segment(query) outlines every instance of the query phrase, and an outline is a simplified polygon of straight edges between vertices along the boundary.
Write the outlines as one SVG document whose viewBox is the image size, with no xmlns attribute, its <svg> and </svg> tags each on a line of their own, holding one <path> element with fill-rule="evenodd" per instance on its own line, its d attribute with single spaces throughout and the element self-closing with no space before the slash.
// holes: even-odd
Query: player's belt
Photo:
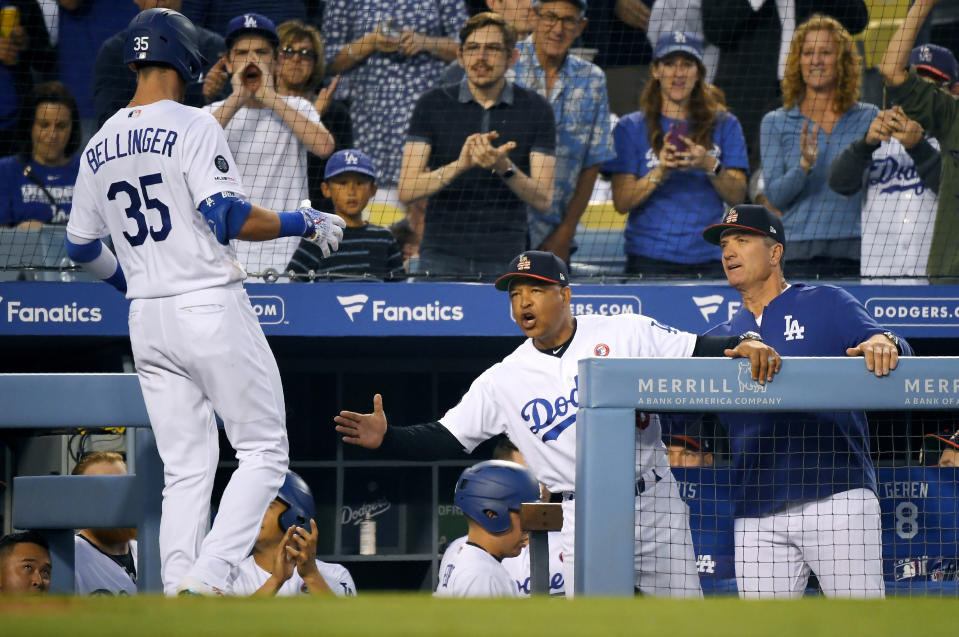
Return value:
<svg viewBox="0 0 959 637">
<path fill-rule="evenodd" d="M 643 474 L 635 483 L 635 491 L 636 495 L 640 495 L 664 478 L 654 470 L 651 469 Z M 551 494 L 550 503 L 558 503 L 566 501 L 573 501 L 575 498 L 575 492 L 571 491 Z"/>
</svg>

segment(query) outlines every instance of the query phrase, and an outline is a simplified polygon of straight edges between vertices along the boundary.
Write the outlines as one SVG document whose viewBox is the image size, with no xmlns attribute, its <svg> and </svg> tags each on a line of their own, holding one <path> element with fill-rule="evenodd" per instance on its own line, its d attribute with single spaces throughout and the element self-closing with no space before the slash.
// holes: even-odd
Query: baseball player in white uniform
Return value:
<svg viewBox="0 0 959 637">
<path fill-rule="evenodd" d="M 252 595 L 263 588 L 270 580 L 272 574 L 257 565 L 254 556 L 250 556 L 239 565 L 237 575 L 232 584 L 234 595 Z M 332 594 L 339 596 L 355 596 L 356 588 L 353 578 L 347 569 L 342 565 L 315 560 L 317 570 Z M 289 577 L 274 592 L 269 593 L 279 597 L 294 596 L 311 592 L 310 588 L 298 571 L 294 567 Z"/>
<path fill-rule="evenodd" d="M 76 593 L 80 595 L 137 595 L 137 588 L 135 567 L 131 572 L 114 557 L 103 552 L 84 536 L 75 535 L 75 583 Z M 136 540 L 131 540 L 128 558 L 130 566 L 136 566 L 138 553 Z"/>
<path fill-rule="evenodd" d="M 139 12 L 126 31 L 124 59 L 138 74 L 137 90 L 128 107 L 119 110 L 93 137 L 83 152 L 67 234 L 67 251 L 71 258 L 126 293 L 130 300 L 129 331 L 139 380 L 165 472 L 160 538 L 161 574 L 166 594 L 181 592 L 213 594 L 228 592 L 232 571 L 249 554 L 264 513 L 284 479 L 289 459 L 283 396 L 278 369 L 241 282 L 246 275 L 228 245 L 230 239 L 267 240 L 282 236 L 304 236 L 334 251 L 342 234 L 342 221 L 304 206 L 294 212 L 275 212 L 248 202 L 222 130 L 210 114 L 180 104 L 187 81 L 195 81 L 202 66 L 193 23 L 169 8 Z M 210 499 L 218 457 L 218 442 L 214 411 L 220 416 L 239 463 L 224 492 L 218 515 L 208 534 Z M 99 239 L 111 235 L 116 257 Z"/>
<path fill-rule="evenodd" d="M 135 528 L 88 528 L 79 530 L 75 536 L 75 591 L 81 595 L 135 595 L 137 591 L 137 545 Z M 96 451 L 83 456 L 72 471 L 72 475 L 127 475 L 127 467 L 123 457 L 118 453 L 110 451 Z"/>
<path fill-rule="evenodd" d="M 579 403 L 578 360 L 594 356 L 633 357 L 725 356 L 750 358 L 753 378 L 764 384 L 779 368 L 781 360 L 773 349 L 750 337 L 700 337 L 668 327 L 642 315 L 572 317 L 566 264 L 550 252 L 526 251 L 515 258 L 495 286 L 509 292 L 514 319 L 529 339 L 503 360 L 482 374 L 458 403 L 437 422 L 414 426 L 388 428 L 380 395 L 375 395 L 372 415 L 343 411 L 335 419 L 345 442 L 371 448 L 385 446 L 410 457 L 431 458 L 472 451 L 477 445 L 497 434 L 506 433 L 525 458 L 537 479 L 564 504 L 563 555 L 567 596 L 572 596 L 575 505 L 576 416 Z M 636 490 L 635 583 L 640 592 L 660 596 L 698 597 L 702 595 L 689 528 L 688 511 L 669 468 L 658 418 L 645 415 L 636 422 Z"/>
<path fill-rule="evenodd" d="M 513 580 L 513 584 L 519 597 L 529 597 L 531 590 L 531 564 L 529 544 L 523 546 L 519 554 L 514 557 L 506 557 L 502 559 L 501 564 Z M 549 558 L 549 595 L 565 595 L 564 575 L 562 545 L 562 538 L 560 532 L 548 532 Z M 462 548 L 467 543 L 467 536 L 462 536 L 453 540 L 444 552 L 438 571 L 441 577 L 451 560 L 460 553 Z"/>
<path fill-rule="evenodd" d="M 277 596 L 292 596 L 301 594 L 355 596 L 356 587 L 348 570 L 339 564 L 326 563 L 315 558 L 319 534 L 315 520 L 315 503 L 311 489 L 302 477 L 289 470 L 275 498 L 265 513 L 251 555 L 239 565 L 237 576 L 232 585 L 234 595 Z"/>
<path fill-rule="evenodd" d="M 502 460 L 489 460 L 464 469 L 454 489 L 454 504 L 462 510 L 468 521 L 469 532 L 464 542 L 456 548 L 451 547 L 445 554 L 435 595 L 439 597 L 519 597 L 518 590 L 512 577 L 500 562 L 506 558 L 519 556 L 529 537 L 521 528 L 519 511 L 523 502 L 538 502 L 540 498 L 540 487 L 530 472 L 520 464 Z"/>
</svg>

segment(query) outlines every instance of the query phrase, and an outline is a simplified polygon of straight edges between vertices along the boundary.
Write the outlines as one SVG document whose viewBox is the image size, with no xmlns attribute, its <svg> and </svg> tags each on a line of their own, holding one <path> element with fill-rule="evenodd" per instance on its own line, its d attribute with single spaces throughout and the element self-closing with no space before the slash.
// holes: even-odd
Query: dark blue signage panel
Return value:
<svg viewBox="0 0 959 637">
<path fill-rule="evenodd" d="M 304 284 L 252 283 L 246 286 L 254 307 L 268 336 L 520 336 L 520 332 L 511 319 L 507 295 L 486 284 L 448 283 L 343 283 Z M 127 335 L 128 301 L 103 283 L 5 282 L 0 283 L 0 335 Z M 699 333 L 729 318 L 740 306 L 739 293 L 725 285 L 670 285 L 574 285 L 572 307 L 575 314 L 606 314 L 643 313 L 674 327 Z M 876 320 L 908 337 L 959 337 L 959 286 L 855 286 L 845 288 L 861 301 Z"/>
</svg>

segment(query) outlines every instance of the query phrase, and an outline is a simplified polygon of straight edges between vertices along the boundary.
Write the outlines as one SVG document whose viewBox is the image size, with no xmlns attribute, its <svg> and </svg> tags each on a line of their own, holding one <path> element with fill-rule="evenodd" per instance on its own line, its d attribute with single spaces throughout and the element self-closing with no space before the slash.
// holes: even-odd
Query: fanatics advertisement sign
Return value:
<svg viewBox="0 0 959 637">
<path fill-rule="evenodd" d="M 375 336 L 522 336 L 510 314 L 508 295 L 489 284 L 463 283 L 343 283 L 299 284 L 252 283 L 245 285 L 253 308 L 267 336 Z M 127 334 L 128 300 L 103 283 L 1 282 L 0 287 L 0 335 L 89 335 L 118 336 Z M 727 285 L 586 285 L 573 285 L 572 308 L 574 315 L 644 314 L 675 328 L 699 334 L 731 317 L 741 306 L 739 294 Z M 959 286 L 854 286 L 844 288 L 863 303 L 876 321 L 906 337 L 959 337 Z"/>
</svg>

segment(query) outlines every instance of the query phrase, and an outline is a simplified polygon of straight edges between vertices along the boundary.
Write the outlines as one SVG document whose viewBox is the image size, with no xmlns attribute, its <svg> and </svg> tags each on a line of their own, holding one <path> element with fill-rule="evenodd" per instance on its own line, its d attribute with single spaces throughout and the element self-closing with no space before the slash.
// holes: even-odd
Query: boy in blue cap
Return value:
<svg viewBox="0 0 959 637">
<path fill-rule="evenodd" d="M 308 242 L 301 242 L 287 269 L 309 277 L 309 273 L 335 275 L 339 274 L 366 275 L 384 279 L 398 278 L 404 273 L 402 252 L 389 229 L 371 224 L 363 219 L 363 211 L 376 192 L 376 173 L 371 158 L 364 152 L 354 149 L 344 149 L 333 154 L 328 161 L 321 189 L 324 196 L 332 200 L 335 213 L 346 221 L 346 227 L 339 251 L 325 258 L 321 251 Z"/>
</svg>

